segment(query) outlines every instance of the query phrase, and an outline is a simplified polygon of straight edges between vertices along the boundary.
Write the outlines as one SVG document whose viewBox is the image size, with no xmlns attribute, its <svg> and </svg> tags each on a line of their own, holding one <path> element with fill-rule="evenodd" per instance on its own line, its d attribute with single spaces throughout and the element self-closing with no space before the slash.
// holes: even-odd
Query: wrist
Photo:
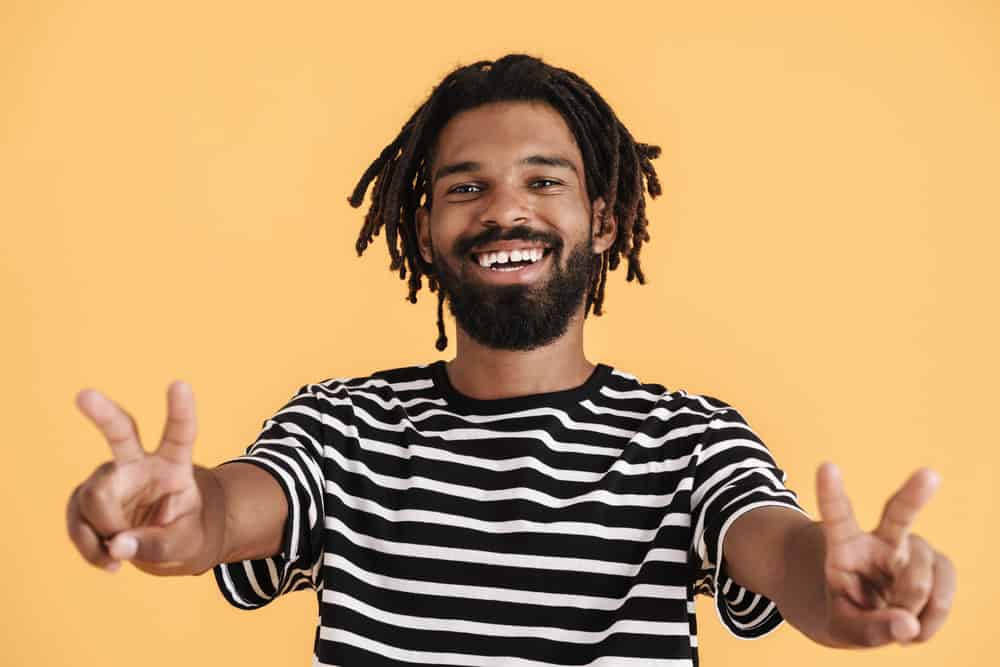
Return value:
<svg viewBox="0 0 1000 667">
<path fill-rule="evenodd" d="M 196 557 L 185 568 L 190 574 L 200 575 L 210 570 L 223 561 L 225 552 L 226 522 L 225 495 L 224 488 L 212 469 L 195 466 L 194 471 L 195 480 L 202 500 L 201 517 L 202 547 Z"/>
<path fill-rule="evenodd" d="M 829 597 L 825 571 L 826 545 L 821 522 L 810 521 L 796 527 L 787 535 L 784 551 L 785 568 L 784 591 L 779 609 L 787 621 L 812 640 L 828 647 L 839 648 L 845 645 L 836 640 L 830 631 Z"/>
</svg>

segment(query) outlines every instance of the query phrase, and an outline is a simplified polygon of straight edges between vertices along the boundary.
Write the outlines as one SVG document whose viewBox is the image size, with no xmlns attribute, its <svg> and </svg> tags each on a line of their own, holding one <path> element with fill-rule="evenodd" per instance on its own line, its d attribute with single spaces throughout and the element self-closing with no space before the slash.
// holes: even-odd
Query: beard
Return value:
<svg viewBox="0 0 1000 667">
<path fill-rule="evenodd" d="M 517 351 L 527 351 L 541 347 L 559 338 L 567 331 L 570 320 L 581 304 L 592 279 L 594 263 L 592 236 L 570 249 L 565 268 L 561 266 L 562 240 L 517 227 L 501 237 L 499 228 L 493 228 L 473 239 L 457 242 L 453 256 L 461 262 L 467 261 L 472 248 L 496 240 L 541 240 L 551 246 L 551 275 L 544 283 L 536 285 L 489 285 L 476 280 L 463 280 L 434 250 L 434 263 L 439 285 L 447 297 L 449 308 L 457 323 L 472 339 L 490 348 Z"/>
</svg>

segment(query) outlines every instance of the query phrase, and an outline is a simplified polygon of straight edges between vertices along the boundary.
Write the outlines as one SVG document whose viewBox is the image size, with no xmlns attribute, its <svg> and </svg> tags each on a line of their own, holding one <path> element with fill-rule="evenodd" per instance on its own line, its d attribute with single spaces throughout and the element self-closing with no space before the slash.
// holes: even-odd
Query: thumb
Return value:
<svg viewBox="0 0 1000 667">
<path fill-rule="evenodd" d="M 197 540 L 177 529 L 177 525 L 167 526 L 148 525 L 123 531 L 114 536 L 108 543 L 109 555 L 118 560 L 132 560 L 158 564 L 177 563 L 189 560 L 198 554 Z"/>
<path fill-rule="evenodd" d="M 887 607 L 876 610 L 860 610 L 844 600 L 846 604 L 854 608 L 845 614 L 838 614 L 832 628 L 835 634 L 852 646 L 875 647 L 891 643 L 906 644 L 916 638 L 920 631 L 920 624 L 916 617 L 906 609 L 895 607 Z"/>
</svg>

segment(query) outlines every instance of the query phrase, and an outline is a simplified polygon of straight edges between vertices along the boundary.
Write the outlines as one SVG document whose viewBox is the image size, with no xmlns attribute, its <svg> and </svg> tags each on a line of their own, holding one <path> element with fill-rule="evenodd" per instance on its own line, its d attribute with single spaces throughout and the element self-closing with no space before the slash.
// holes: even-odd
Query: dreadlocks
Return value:
<svg viewBox="0 0 1000 667">
<path fill-rule="evenodd" d="M 391 260 L 389 268 L 409 283 L 407 300 L 416 304 L 423 276 L 427 274 L 430 292 L 438 291 L 438 351 L 448 346 L 443 321 L 444 293 L 434 273 L 434 267 L 423 259 L 418 249 L 415 214 L 421 206 L 431 207 L 430 171 L 438 135 L 450 119 L 458 113 L 495 101 L 541 101 L 549 104 L 563 116 L 581 150 L 589 200 L 603 197 L 606 204 L 601 221 L 603 233 L 608 215 L 613 214 L 619 225 L 616 240 L 608 250 L 594 258 L 591 283 L 586 296 L 585 317 L 593 307 L 594 315 L 602 315 L 608 271 L 616 269 L 624 256 L 628 264 L 627 281 L 646 282 L 640 263 L 641 245 L 650 239 L 645 211 L 643 178 L 651 198 L 661 194 L 661 187 L 651 160 L 660 156 L 660 147 L 636 142 L 602 97 L 583 78 L 530 56 L 511 54 L 494 61 L 481 61 L 459 68 L 446 76 L 403 126 L 398 136 L 386 146 L 364 173 L 348 200 L 353 208 L 361 207 L 370 184 L 374 181 L 371 204 L 364 219 L 356 245 L 359 257 L 383 227 Z"/>
</svg>

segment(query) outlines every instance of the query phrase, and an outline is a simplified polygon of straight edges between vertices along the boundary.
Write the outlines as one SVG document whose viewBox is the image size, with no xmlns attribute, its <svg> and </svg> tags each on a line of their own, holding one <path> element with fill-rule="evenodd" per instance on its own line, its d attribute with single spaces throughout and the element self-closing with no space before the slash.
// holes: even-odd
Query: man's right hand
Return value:
<svg viewBox="0 0 1000 667">
<path fill-rule="evenodd" d="M 113 459 L 99 466 L 71 495 L 67 509 L 67 528 L 70 537 L 86 561 L 111 572 L 119 570 L 122 560 L 130 560 L 139 569 L 154 574 L 191 574 L 209 569 L 218 559 L 221 548 L 221 531 L 208 527 L 204 509 L 204 491 L 214 492 L 219 483 L 213 479 L 211 471 L 193 466 L 192 451 L 196 430 L 194 398 L 190 386 L 178 380 L 168 387 L 168 414 L 161 441 L 155 452 L 147 453 L 140 442 L 135 420 L 119 406 L 96 390 L 86 388 L 76 395 L 76 405 L 100 430 L 111 448 Z"/>
</svg>

